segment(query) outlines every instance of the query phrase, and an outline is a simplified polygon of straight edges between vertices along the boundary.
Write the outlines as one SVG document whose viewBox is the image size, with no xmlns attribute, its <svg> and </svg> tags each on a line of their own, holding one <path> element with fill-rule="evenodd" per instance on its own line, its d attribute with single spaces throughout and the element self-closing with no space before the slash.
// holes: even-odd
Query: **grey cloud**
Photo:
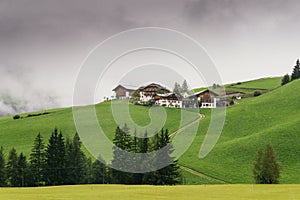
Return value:
<svg viewBox="0 0 300 200">
<path fill-rule="evenodd" d="M 205 47 L 216 63 L 225 82 L 232 82 L 266 76 L 282 75 L 290 71 L 289 64 L 293 64 L 300 51 L 299 42 L 300 22 L 299 18 L 300 2 L 296 0 L 85 0 L 24 0 L 20 1 L 12 0 L 0 0 L 0 96 L 8 96 L 15 101 L 24 100 L 27 110 L 56 106 L 71 106 L 73 84 L 79 67 L 81 63 L 92 49 L 102 41 L 114 34 L 132 28 L 147 26 L 159 26 L 181 31 L 193 37 Z M 2 111 L 7 104 L 2 101 Z M 10 107 L 4 109 L 9 111 Z"/>
<path fill-rule="evenodd" d="M 60 106 L 58 98 L 53 91 L 49 90 L 45 90 L 39 85 L 34 80 L 33 71 L 27 68 L 21 67 L 7 67 L 1 66 L 0 69 L 1 80 L 0 91 L 0 116 L 8 115 L 12 114 L 51 108 Z"/>
</svg>

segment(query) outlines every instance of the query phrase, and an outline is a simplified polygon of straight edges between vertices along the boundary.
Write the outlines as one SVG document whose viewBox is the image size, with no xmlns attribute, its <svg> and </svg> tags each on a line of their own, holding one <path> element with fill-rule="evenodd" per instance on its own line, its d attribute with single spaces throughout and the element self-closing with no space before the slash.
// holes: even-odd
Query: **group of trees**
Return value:
<svg viewBox="0 0 300 200">
<path fill-rule="evenodd" d="M 253 169 L 253 173 L 254 179 L 257 184 L 275 184 L 279 183 L 280 171 L 280 167 L 278 163 L 277 162 L 274 150 L 270 144 L 268 144 L 265 149 L 265 150 L 260 149 L 258 150 L 256 159 L 254 163 Z"/>
<path fill-rule="evenodd" d="M 136 171 L 140 171 L 139 165 L 138 161 L 143 161 L 142 166 L 145 168 L 152 169 L 153 166 L 153 172 L 141 173 L 129 173 L 111 169 L 111 175 L 112 179 L 111 182 L 119 184 L 140 184 L 163 185 L 173 185 L 181 183 L 182 178 L 179 172 L 179 167 L 176 160 L 170 155 L 173 151 L 168 132 L 168 130 L 162 130 L 149 139 L 146 131 L 142 138 L 136 136 L 136 131 L 133 137 L 129 135 L 129 130 L 125 123 L 125 125 L 122 129 L 117 127 L 114 140 L 114 144 L 116 145 L 113 150 L 114 156 L 112 162 L 112 167 L 120 169 L 125 168 L 136 169 Z M 168 148 L 163 151 L 162 155 L 155 156 L 151 161 L 146 161 L 146 159 L 143 160 L 140 156 L 146 153 L 159 150 L 164 147 Z M 171 163 L 171 164 L 163 168 L 157 170 L 154 168 L 158 161 L 160 162 L 158 156 L 162 156 L 165 163 L 166 162 Z M 133 157 L 127 158 L 124 159 L 124 154 L 123 150 L 135 153 Z"/>
<path fill-rule="evenodd" d="M 3 152 L 3 148 L 0 149 L 0 186 L 24 187 L 26 186 L 54 185 L 88 183 L 93 181 L 87 174 L 89 167 L 94 167 L 91 159 L 87 158 L 81 149 L 81 142 L 77 132 L 73 139 L 67 138 L 66 142 L 61 132 L 59 134 L 56 128 L 55 128 L 50 137 L 48 145 L 46 147 L 40 132 L 36 137 L 30 155 L 29 162 L 23 153 L 17 154 L 16 148 L 12 148 L 9 152 L 7 163 L 5 161 L 5 156 Z"/>
<path fill-rule="evenodd" d="M 293 69 L 293 71 L 291 75 L 291 76 L 288 74 L 284 75 L 282 79 L 281 85 L 284 85 L 292 81 L 300 78 L 300 63 L 299 58 L 296 62 L 296 64 Z"/>
<path fill-rule="evenodd" d="M 185 93 L 189 93 L 188 84 L 187 86 L 187 82 L 185 79 L 182 85 L 178 84 L 180 83 L 175 82 L 174 89 L 173 88 L 173 93 L 180 95 Z"/>
<path fill-rule="evenodd" d="M 68 138 L 65 140 L 62 134 L 55 128 L 46 147 L 40 133 L 36 136 L 28 162 L 26 156 L 22 153 L 18 154 L 15 148 L 10 149 L 6 163 L 3 147 L 0 148 L 0 187 L 6 186 L 17 187 L 49 185 L 82 184 L 91 183 L 100 184 L 109 183 L 138 184 L 171 185 L 179 183 L 181 179 L 176 162 L 162 169 L 143 174 L 128 173 L 112 169 L 103 163 L 106 163 L 101 160 L 101 156 L 93 162 L 91 158 L 87 158 L 81 148 L 82 145 L 78 134 L 76 133 L 73 139 Z M 123 129 L 117 128 L 115 135 L 114 144 L 119 147 L 127 151 L 141 152 L 145 153 L 151 150 L 156 150 L 169 143 L 168 131 L 162 130 L 155 138 L 152 143 L 147 137 L 143 138 L 131 137 L 128 134 L 128 129 L 126 124 Z M 117 148 L 114 148 L 114 157 L 111 164 L 118 163 L 133 165 L 134 160 L 124 159 Z M 173 150 L 169 148 L 169 154 Z M 167 157 L 172 160 L 168 153 Z"/>
</svg>

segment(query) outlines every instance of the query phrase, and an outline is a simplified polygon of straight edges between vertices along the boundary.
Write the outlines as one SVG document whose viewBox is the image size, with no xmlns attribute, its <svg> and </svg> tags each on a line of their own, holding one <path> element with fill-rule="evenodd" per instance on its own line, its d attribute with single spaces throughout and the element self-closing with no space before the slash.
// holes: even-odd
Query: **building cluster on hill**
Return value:
<svg viewBox="0 0 300 200">
<path fill-rule="evenodd" d="M 204 108 L 215 108 L 220 105 L 224 105 L 225 102 L 222 101 L 218 94 L 208 89 L 203 90 L 193 94 L 189 94 L 186 92 L 183 94 L 179 94 L 172 92 L 167 88 L 155 83 L 152 83 L 145 86 L 140 87 L 134 90 L 133 87 L 127 87 L 123 85 L 119 85 L 112 90 L 116 93 L 115 94 L 116 99 L 125 99 L 134 98 L 140 104 L 145 105 L 149 105 L 149 103 L 152 105 L 156 105 L 173 108 L 195 108 L 199 107 Z"/>
</svg>

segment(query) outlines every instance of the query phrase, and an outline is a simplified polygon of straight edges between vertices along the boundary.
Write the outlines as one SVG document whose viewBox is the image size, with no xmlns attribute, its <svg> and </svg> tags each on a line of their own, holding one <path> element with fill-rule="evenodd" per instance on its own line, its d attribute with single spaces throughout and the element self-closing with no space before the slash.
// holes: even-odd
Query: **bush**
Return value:
<svg viewBox="0 0 300 200">
<path fill-rule="evenodd" d="M 255 91 L 253 95 L 255 97 L 256 97 L 261 95 L 261 92 L 257 91 Z"/>
<path fill-rule="evenodd" d="M 13 118 L 15 120 L 22 118 L 19 116 L 21 115 L 14 115 Z"/>
<path fill-rule="evenodd" d="M 234 105 L 235 103 L 233 99 L 230 100 L 230 105 Z"/>
</svg>

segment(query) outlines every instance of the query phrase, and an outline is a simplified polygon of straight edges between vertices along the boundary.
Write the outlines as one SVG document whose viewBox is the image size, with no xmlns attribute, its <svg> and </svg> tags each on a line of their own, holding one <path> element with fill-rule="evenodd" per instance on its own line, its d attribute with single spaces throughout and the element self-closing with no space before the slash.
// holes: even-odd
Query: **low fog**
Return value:
<svg viewBox="0 0 300 200">
<path fill-rule="evenodd" d="M 77 0 L 47 0 L 43 1 L 33 0 L 14 1 L 8 0 L 0 0 L 0 116 L 30 111 L 72 106 L 72 93 L 75 80 L 81 65 L 85 58 L 94 47 L 107 38 L 122 31 L 134 28 L 149 26 L 155 26 L 173 29 L 184 33 L 192 37 L 204 47 L 215 64 L 224 83 L 234 82 L 269 76 L 279 76 L 289 73 L 296 60 L 300 55 L 300 22 L 299 18 L 300 2 L 296 0 L 255 0 L 251 1 L 231 0 L 164 0 L 114 0 L 110 1 L 98 0 L 81 1 Z M 137 83 L 131 81 L 127 84 L 141 85 L 141 80 Z M 173 85 L 174 79 L 169 79 L 168 85 Z M 191 85 L 197 87 L 204 86 L 200 83 Z"/>
</svg>

